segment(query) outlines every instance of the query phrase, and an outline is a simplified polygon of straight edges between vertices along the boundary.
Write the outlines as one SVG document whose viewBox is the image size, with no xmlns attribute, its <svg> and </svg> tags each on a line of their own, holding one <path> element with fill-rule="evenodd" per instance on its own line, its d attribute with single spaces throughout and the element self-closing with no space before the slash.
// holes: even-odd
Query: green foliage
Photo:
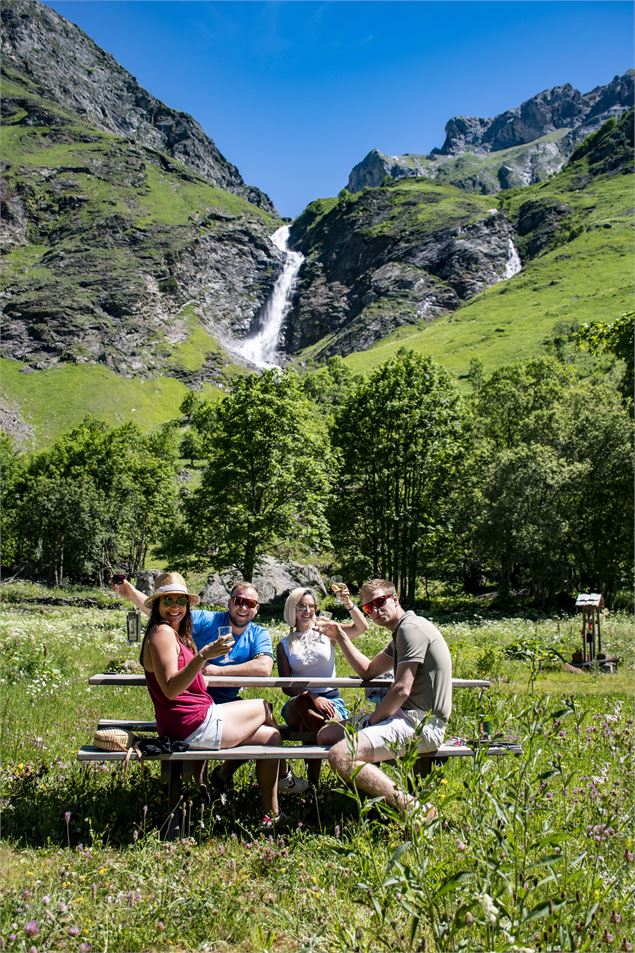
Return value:
<svg viewBox="0 0 635 953">
<path fill-rule="evenodd" d="M 631 311 L 623 314 L 613 322 L 609 323 L 599 321 L 587 322 L 577 329 L 573 336 L 578 347 L 582 348 L 586 347 L 594 354 L 609 352 L 619 360 L 624 362 L 624 374 L 622 384 L 622 391 L 627 399 L 632 400 L 633 396 L 634 382 L 633 356 L 635 351 L 634 329 L 635 325 L 635 312 Z"/>
<path fill-rule="evenodd" d="M 165 539 L 165 552 L 180 556 L 184 542 L 190 553 L 215 566 L 236 566 L 247 580 L 251 580 L 256 562 L 277 543 L 292 537 L 296 543 L 306 546 L 327 545 L 328 531 L 325 514 L 332 464 L 326 431 L 311 402 L 304 396 L 297 375 L 291 372 L 269 371 L 238 380 L 226 398 L 214 407 L 204 405 L 193 411 L 191 420 L 199 433 L 206 463 L 200 485 L 184 502 L 184 510 L 189 529 L 181 536 L 179 528 Z"/>
<path fill-rule="evenodd" d="M 394 579 L 407 605 L 413 603 L 416 581 L 442 549 L 451 524 L 450 495 L 456 484 L 466 440 L 463 405 L 448 374 L 430 360 L 405 351 L 366 379 L 358 382 L 335 415 L 333 440 L 341 455 L 342 465 L 332 516 L 333 535 L 340 558 L 356 580 L 369 574 Z"/>
<path fill-rule="evenodd" d="M 498 563 L 502 591 L 527 586 L 542 604 L 559 591 L 592 590 L 611 595 L 627 582 L 632 548 L 632 425 L 626 408 L 617 393 L 599 380 L 581 382 L 555 361 L 544 359 L 500 369 L 481 385 L 474 399 L 482 441 L 477 453 L 481 499 L 473 533 L 483 555 Z"/>
<path fill-rule="evenodd" d="M 58 584 L 66 577 L 73 579 L 101 579 L 107 570 L 123 564 L 133 573 L 143 566 L 151 540 L 174 516 L 176 501 L 176 470 L 178 441 L 173 427 L 169 425 L 146 437 L 132 423 L 110 430 L 93 418 L 86 418 L 82 425 L 58 440 L 50 449 L 33 456 L 9 495 L 9 512 L 16 540 L 15 561 L 23 567 Z"/>
</svg>

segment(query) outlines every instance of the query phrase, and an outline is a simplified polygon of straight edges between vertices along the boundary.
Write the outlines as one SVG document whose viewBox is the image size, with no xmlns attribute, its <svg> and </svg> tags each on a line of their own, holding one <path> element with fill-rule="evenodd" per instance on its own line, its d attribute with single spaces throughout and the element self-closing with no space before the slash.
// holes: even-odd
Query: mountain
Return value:
<svg viewBox="0 0 635 953">
<path fill-rule="evenodd" d="M 215 186 L 237 194 L 271 213 L 275 212 L 270 199 L 257 188 L 245 185 L 237 168 L 228 162 L 194 119 L 187 114 L 170 108 L 147 92 L 113 57 L 101 49 L 78 27 L 38 0 L 3 0 L 0 10 L 2 30 L 2 53 L 4 65 L 27 75 L 39 89 L 42 96 L 79 116 L 87 126 L 111 132 L 174 158 Z"/>
<path fill-rule="evenodd" d="M 15 433 L 31 425 L 41 434 L 53 394 L 61 405 L 56 419 L 65 421 L 65 405 L 82 412 L 109 413 L 102 405 L 104 390 L 121 395 L 117 413 L 133 420 L 141 407 L 151 421 L 173 417 L 188 386 L 224 385 L 226 367 L 235 359 L 224 350 L 223 342 L 251 331 L 281 269 L 283 257 L 268 238 L 281 222 L 264 194 L 248 187 L 192 119 L 163 107 L 80 31 L 48 8 L 31 0 L 7 0 L 3 4 L 1 237 L 0 277 L 2 394 Z M 170 401 L 163 409 L 148 408 L 150 378 L 155 400 Z M 86 87 L 87 77 L 99 75 L 99 84 Z M 131 388 L 122 379 L 137 381 Z"/>
<path fill-rule="evenodd" d="M 568 84 L 543 91 L 520 105 L 490 119 L 459 116 L 450 119 L 445 128 L 446 137 L 441 149 L 434 149 L 429 155 L 409 154 L 389 157 L 375 148 L 351 171 L 347 185 L 349 191 L 356 192 L 366 187 L 378 187 L 387 178 L 423 177 L 479 193 L 490 193 L 540 182 L 559 171 L 581 141 L 611 118 L 616 117 L 633 105 L 635 71 L 630 71 L 583 95 Z"/>
<path fill-rule="evenodd" d="M 491 303 L 524 287 L 522 307 L 531 286 L 531 310 L 543 304 L 547 320 L 536 323 L 536 348 L 558 323 L 597 318 L 610 319 L 631 306 L 633 253 L 632 232 L 633 110 L 607 122 L 575 151 L 566 167 L 557 175 L 541 184 L 488 196 L 470 193 L 453 186 L 412 178 L 391 181 L 379 187 L 312 203 L 291 227 L 292 243 L 307 256 L 300 272 L 296 302 L 286 325 L 286 347 L 304 360 L 362 351 L 393 333 L 400 339 L 415 333 L 404 329 L 413 325 L 429 342 L 434 326 L 454 322 L 482 299 Z M 573 281 L 576 290 L 552 308 L 550 284 L 527 285 L 528 275 L 538 274 L 554 256 L 559 261 L 552 286 Z"/>
</svg>

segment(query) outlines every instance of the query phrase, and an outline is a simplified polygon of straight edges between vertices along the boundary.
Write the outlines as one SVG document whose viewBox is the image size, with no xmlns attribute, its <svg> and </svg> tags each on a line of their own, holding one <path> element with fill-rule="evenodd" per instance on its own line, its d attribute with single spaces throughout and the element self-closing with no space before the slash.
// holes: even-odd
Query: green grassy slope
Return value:
<svg viewBox="0 0 635 953">
<path fill-rule="evenodd" d="M 635 251 L 633 239 L 633 210 L 635 206 L 635 184 L 633 174 L 599 175 L 589 180 L 586 160 L 582 158 L 545 183 L 502 195 L 497 200 L 513 221 L 526 202 L 566 205 L 570 209 L 547 251 L 524 263 L 523 272 L 486 290 L 453 313 L 426 324 L 397 330 L 367 351 L 349 355 L 346 360 L 356 372 L 367 372 L 392 357 L 403 345 L 429 355 L 460 377 L 467 372 L 471 359 L 481 361 L 486 371 L 521 357 L 532 357 L 553 346 L 554 337 L 581 322 L 596 320 L 610 321 L 633 306 Z"/>
<path fill-rule="evenodd" d="M 178 407 L 188 391 L 186 385 L 172 378 L 160 377 L 149 379 L 125 378 L 102 366 L 64 364 L 47 370 L 24 374 L 22 363 L 0 358 L 0 403 L 6 406 L 18 405 L 23 420 L 33 431 L 33 447 L 42 448 L 53 442 L 56 438 L 76 425 L 89 413 L 110 426 L 118 426 L 126 422 L 135 422 L 145 431 L 178 416 Z M 206 384 L 201 392 L 207 399 L 218 399 L 222 394 L 222 390 Z"/>
</svg>

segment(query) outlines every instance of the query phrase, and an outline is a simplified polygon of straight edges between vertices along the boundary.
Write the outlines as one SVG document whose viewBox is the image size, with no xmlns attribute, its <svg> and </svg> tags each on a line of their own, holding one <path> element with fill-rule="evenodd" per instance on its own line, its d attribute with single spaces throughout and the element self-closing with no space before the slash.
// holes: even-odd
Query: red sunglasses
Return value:
<svg viewBox="0 0 635 953">
<path fill-rule="evenodd" d="M 385 595 L 379 596 L 364 604 L 361 607 L 366 614 L 368 614 L 383 607 L 389 599 L 393 599 L 395 598 L 394 594 L 387 594 Z"/>
<path fill-rule="evenodd" d="M 258 601 L 248 598 L 241 596 L 232 596 L 231 600 L 234 606 L 238 608 L 245 607 L 249 609 L 255 609 L 258 605 Z"/>
</svg>

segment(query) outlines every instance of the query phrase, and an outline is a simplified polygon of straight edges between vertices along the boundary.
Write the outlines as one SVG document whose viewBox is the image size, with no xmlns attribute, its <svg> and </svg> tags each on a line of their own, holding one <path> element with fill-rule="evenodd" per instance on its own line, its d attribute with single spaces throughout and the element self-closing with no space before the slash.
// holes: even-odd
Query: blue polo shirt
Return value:
<svg viewBox="0 0 635 953">
<path fill-rule="evenodd" d="M 234 635 L 235 642 L 229 653 L 219 658 L 210 660 L 209 664 L 221 667 L 230 664 L 239 664 L 249 661 L 258 655 L 265 654 L 273 658 L 272 642 L 268 630 L 251 621 L 241 635 Z M 199 650 L 204 646 L 218 638 L 218 627 L 223 626 L 231 626 L 229 612 L 192 609 L 193 635 L 194 642 Z M 216 704 L 220 704 L 235 700 L 239 694 L 240 688 L 207 687 Z"/>
</svg>

